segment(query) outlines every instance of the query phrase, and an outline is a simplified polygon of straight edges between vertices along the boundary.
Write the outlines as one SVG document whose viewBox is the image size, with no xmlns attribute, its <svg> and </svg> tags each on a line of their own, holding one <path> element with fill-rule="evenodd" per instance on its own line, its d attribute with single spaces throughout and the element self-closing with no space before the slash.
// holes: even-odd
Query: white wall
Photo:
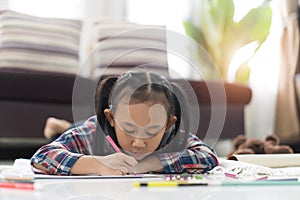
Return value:
<svg viewBox="0 0 300 200">
<path fill-rule="evenodd" d="M 282 31 L 282 25 L 278 7 L 278 0 L 273 0 L 271 4 L 273 11 L 273 16 L 270 33 L 267 39 L 252 61 L 248 64 L 251 66 L 251 74 L 249 84 L 252 90 L 253 94 L 252 100 L 246 109 L 246 123 L 245 121 L 246 129 L 246 133 L 248 137 L 254 138 L 258 138 L 263 139 L 266 135 L 274 133 L 274 127 L 276 111 L 277 93 L 278 78 L 279 68 L 279 51 L 280 39 Z"/>
</svg>

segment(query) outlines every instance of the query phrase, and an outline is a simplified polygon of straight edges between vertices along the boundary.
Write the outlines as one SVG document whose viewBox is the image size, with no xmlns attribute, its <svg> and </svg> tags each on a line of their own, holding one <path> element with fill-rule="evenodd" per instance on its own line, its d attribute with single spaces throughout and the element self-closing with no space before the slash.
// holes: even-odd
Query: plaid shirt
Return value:
<svg viewBox="0 0 300 200">
<path fill-rule="evenodd" d="M 93 144 L 95 144 L 96 125 L 97 121 L 96 116 L 92 116 L 82 124 L 67 131 L 56 140 L 43 146 L 35 153 L 31 159 L 31 163 L 37 163 L 48 169 L 48 173 L 51 174 L 70 175 L 70 169 L 77 160 L 79 158 L 84 155 L 94 155 Z M 218 165 L 217 157 L 213 149 L 204 143 L 197 137 L 190 133 L 187 142 L 186 148 L 180 152 L 158 154 L 158 156 L 163 166 L 163 173 L 205 173 Z M 104 155 L 115 153 L 114 149 L 110 145 L 103 134 L 102 138 L 101 154 Z M 34 169 L 35 173 L 43 172 Z"/>
</svg>

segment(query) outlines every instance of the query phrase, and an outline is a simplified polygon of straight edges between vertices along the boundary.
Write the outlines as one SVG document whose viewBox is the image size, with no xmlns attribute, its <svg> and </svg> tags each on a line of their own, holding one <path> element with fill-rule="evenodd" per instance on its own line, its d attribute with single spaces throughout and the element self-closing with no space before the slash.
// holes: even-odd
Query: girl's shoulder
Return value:
<svg viewBox="0 0 300 200">
<path fill-rule="evenodd" d="M 191 140 L 201 141 L 199 137 L 196 135 L 190 132 L 188 134 L 188 139 Z"/>
<path fill-rule="evenodd" d="M 94 115 L 90 117 L 84 121 L 83 121 L 82 125 L 83 125 L 92 129 L 96 129 L 97 118 L 96 115 Z"/>
<path fill-rule="evenodd" d="M 82 121 L 76 122 L 74 123 L 73 128 L 72 128 L 67 131 L 66 132 L 73 135 L 94 135 L 94 134 L 96 130 L 97 119 L 96 116 L 92 116 L 87 119 Z"/>
<path fill-rule="evenodd" d="M 192 133 L 189 133 L 188 137 L 188 141 L 187 142 L 188 146 L 200 146 L 205 147 L 212 151 L 212 152 L 216 153 L 212 146 L 206 143 L 206 141 L 204 141 L 201 139 L 196 135 Z"/>
<path fill-rule="evenodd" d="M 208 145 L 196 135 L 192 133 L 189 133 L 188 135 L 188 139 L 187 139 L 189 144 L 194 144 L 195 146 L 195 144 L 199 145 L 210 146 Z"/>
</svg>

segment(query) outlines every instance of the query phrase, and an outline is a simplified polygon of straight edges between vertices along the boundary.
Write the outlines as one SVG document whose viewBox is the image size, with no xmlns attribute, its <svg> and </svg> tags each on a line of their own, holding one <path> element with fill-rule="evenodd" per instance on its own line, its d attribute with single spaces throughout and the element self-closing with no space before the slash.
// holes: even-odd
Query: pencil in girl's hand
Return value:
<svg viewBox="0 0 300 200">
<path fill-rule="evenodd" d="M 112 146 L 116 152 L 121 153 L 121 151 L 115 143 L 110 136 L 111 135 L 107 135 L 106 138 Z"/>
</svg>

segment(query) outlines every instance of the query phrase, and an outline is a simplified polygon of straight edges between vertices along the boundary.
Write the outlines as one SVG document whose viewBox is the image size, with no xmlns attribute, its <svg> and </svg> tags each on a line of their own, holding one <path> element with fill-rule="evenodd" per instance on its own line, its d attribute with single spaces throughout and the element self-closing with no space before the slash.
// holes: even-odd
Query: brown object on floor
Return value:
<svg viewBox="0 0 300 200">
<path fill-rule="evenodd" d="M 229 154 L 228 158 L 232 155 L 239 154 L 278 154 L 293 153 L 293 149 L 290 146 L 286 145 L 279 145 L 279 137 L 273 134 L 274 135 L 269 135 L 264 139 L 266 140 L 253 139 L 249 139 L 244 135 L 238 135 L 233 141 L 233 152 Z"/>
</svg>

